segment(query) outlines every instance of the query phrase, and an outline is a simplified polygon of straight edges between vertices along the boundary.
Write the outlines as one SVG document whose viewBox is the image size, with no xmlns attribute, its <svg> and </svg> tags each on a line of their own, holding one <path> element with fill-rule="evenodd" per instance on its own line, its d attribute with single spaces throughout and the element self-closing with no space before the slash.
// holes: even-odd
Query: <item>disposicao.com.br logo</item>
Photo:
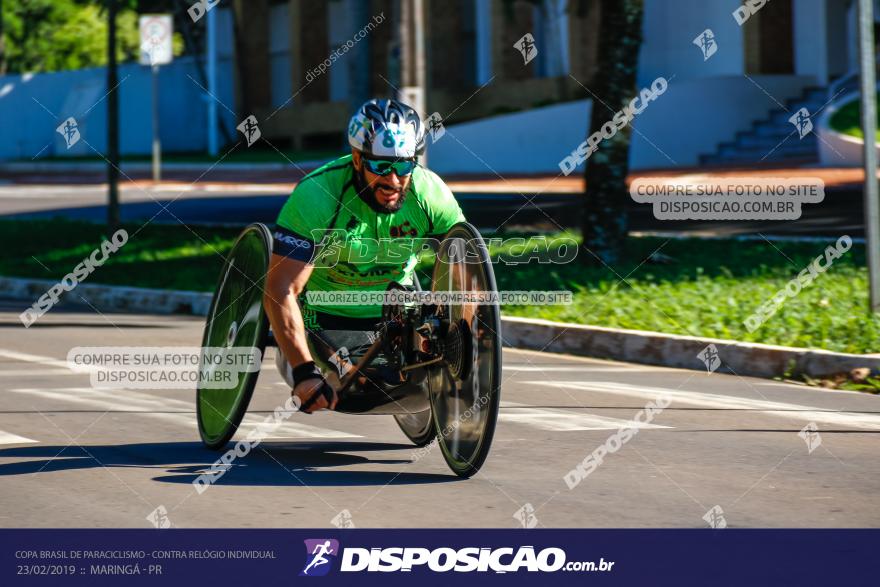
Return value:
<svg viewBox="0 0 880 587">
<path fill-rule="evenodd" d="M 576 571 L 610 571 L 615 563 L 602 558 L 598 561 L 567 561 L 564 549 L 552 547 L 536 551 L 533 546 L 489 548 L 485 547 L 441 548 L 401 547 L 369 548 L 353 547 L 343 548 L 339 572 L 407 572 L 423 569 L 433 572 L 491 572 L 498 573 Z M 306 565 L 301 575 L 306 576 L 325 575 L 331 567 L 329 556 L 335 557 L 339 551 L 338 542 L 330 539 L 306 540 L 307 556 Z"/>
</svg>

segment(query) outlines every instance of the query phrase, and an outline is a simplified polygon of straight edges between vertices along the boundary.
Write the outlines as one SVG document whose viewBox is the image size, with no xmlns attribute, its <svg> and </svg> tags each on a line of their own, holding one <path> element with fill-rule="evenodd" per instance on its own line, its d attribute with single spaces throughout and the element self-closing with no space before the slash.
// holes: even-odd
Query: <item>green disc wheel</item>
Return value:
<svg viewBox="0 0 880 587">
<path fill-rule="evenodd" d="M 226 259 L 208 314 L 201 347 L 258 349 L 261 359 L 266 346 L 268 325 L 262 302 L 265 279 L 271 255 L 271 234 L 264 224 L 251 224 L 240 234 Z M 225 389 L 212 388 L 200 382 L 197 391 L 197 416 L 200 435 L 204 444 L 211 449 L 222 449 L 234 435 L 248 407 L 259 373 L 258 369 L 252 372 L 232 372 L 233 387 Z M 201 372 L 211 371 L 203 350 Z"/>
<path fill-rule="evenodd" d="M 500 399 L 501 350 L 499 305 L 496 299 L 473 303 L 454 303 L 439 305 L 437 312 L 448 327 L 444 343 L 443 361 L 429 369 L 428 381 L 432 411 L 439 446 L 449 467 L 459 476 L 468 477 L 476 473 L 487 458 L 495 428 Z M 479 232 L 469 223 L 459 223 L 448 232 L 438 250 L 432 277 L 432 291 L 436 293 L 449 292 L 497 292 L 496 283 L 487 248 Z"/>
</svg>

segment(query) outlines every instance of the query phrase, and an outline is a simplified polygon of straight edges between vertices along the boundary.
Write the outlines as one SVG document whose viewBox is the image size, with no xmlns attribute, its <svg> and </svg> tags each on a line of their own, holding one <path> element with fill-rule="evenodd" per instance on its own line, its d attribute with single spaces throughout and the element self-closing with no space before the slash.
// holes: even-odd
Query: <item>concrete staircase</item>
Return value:
<svg viewBox="0 0 880 587">
<path fill-rule="evenodd" d="M 818 143 L 815 133 L 810 133 L 801 140 L 793 124 L 788 119 L 801 108 L 805 107 L 813 117 L 827 101 L 827 89 L 823 87 L 808 87 L 801 96 L 790 100 L 785 104 L 786 108 L 778 108 L 771 112 L 766 119 L 754 122 L 750 130 L 738 132 L 734 140 L 722 143 L 718 147 L 715 153 L 700 156 L 701 164 L 707 166 L 734 166 L 746 164 L 806 164 L 818 162 Z"/>
</svg>

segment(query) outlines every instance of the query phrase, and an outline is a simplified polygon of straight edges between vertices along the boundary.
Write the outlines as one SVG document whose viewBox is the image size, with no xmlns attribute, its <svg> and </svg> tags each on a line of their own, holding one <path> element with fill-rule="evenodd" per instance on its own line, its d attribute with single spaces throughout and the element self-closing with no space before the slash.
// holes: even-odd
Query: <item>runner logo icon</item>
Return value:
<svg viewBox="0 0 880 587">
<path fill-rule="evenodd" d="M 299 576 L 323 576 L 327 574 L 331 568 L 332 560 L 338 556 L 339 552 L 339 541 L 332 539 L 306 539 L 305 542 L 307 557 L 305 566 Z"/>
</svg>

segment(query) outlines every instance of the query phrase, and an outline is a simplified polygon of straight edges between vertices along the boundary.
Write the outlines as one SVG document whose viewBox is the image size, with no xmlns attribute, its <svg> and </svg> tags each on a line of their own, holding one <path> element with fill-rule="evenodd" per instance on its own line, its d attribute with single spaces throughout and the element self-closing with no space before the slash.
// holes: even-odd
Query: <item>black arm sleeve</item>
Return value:
<svg viewBox="0 0 880 587">
<path fill-rule="evenodd" d="M 273 234 L 273 253 L 289 258 L 308 263 L 312 261 L 313 256 L 315 249 L 315 244 L 309 239 L 282 227 L 276 225 Z"/>
</svg>

